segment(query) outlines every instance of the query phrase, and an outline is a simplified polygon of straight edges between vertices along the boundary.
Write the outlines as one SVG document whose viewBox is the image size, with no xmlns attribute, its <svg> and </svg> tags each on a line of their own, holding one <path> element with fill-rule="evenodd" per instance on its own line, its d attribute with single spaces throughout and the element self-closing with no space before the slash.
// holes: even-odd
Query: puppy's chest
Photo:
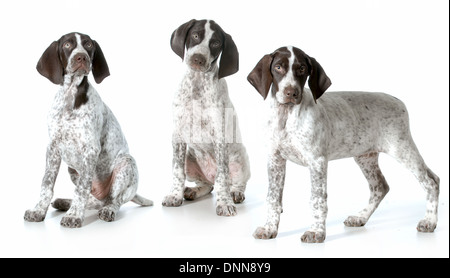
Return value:
<svg viewBox="0 0 450 278">
<path fill-rule="evenodd" d="M 195 136 L 199 137 L 210 136 L 214 136 L 216 128 L 221 125 L 221 120 L 225 111 L 220 94 L 218 83 L 211 80 L 202 80 L 185 78 L 182 83 L 173 103 L 174 113 L 174 121 L 177 129 L 186 134 L 182 137 L 190 137 Z M 205 143 L 202 139 L 199 143 Z"/>
<path fill-rule="evenodd" d="M 308 157 L 306 155 L 308 154 L 301 145 L 301 141 L 300 143 L 297 137 L 284 131 L 276 131 L 272 139 L 275 146 L 280 153 L 283 158 L 303 166 L 307 166 Z"/>
<path fill-rule="evenodd" d="M 186 75 L 183 79 L 180 86 L 178 98 L 181 101 L 185 100 L 185 102 L 190 101 L 200 101 L 206 105 L 211 104 L 215 102 L 219 96 L 220 91 L 218 79 L 206 74 L 195 73 L 191 73 Z"/>
<path fill-rule="evenodd" d="M 100 127 L 101 116 L 93 112 L 92 103 L 88 102 L 77 109 L 67 109 L 66 105 L 56 99 L 52 108 L 48 116 L 48 123 L 49 135 L 52 141 L 57 144 L 62 153 L 67 155 L 75 153 L 79 153 L 92 143 L 99 140 L 98 136 Z"/>
<path fill-rule="evenodd" d="M 306 128 L 299 126 L 297 120 L 291 117 L 282 119 L 276 118 L 271 122 L 272 138 L 272 144 L 280 153 L 282 157 L 297 164 L 304 166 L 308 165 L 310 150 L 308 150 L 310 142 L 313 134 Z"/>
</svg>

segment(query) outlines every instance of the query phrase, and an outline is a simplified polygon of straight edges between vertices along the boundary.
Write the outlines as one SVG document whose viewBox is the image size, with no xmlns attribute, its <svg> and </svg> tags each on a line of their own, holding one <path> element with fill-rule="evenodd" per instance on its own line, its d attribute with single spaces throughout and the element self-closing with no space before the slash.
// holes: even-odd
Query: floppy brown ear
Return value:
<svg viewBox="0 0 450 278">
<path fill-rule="evenodd" d="M 63 66 L 59 57 L 58 50 L 58 42 L 54 41 L 44 52 L 38 62 L 36 68 L 39 73 L 50 80 L 53 83 L 59 85 L 63 84 L 64 78 L 64 71 Z"/>
<path fill-rule="evenodd" d="M 265 100 L 267 96 L 271 85 L 273 81 L 272 75 L 270 69 L 273 58 L 270 54 L 264 56 L 250 73 L 247 78 L 247 79 L 255 88 L 261 95 Z"/>
<path fill-rule="evenodd" d="M 332 84 L 330 79 L 329 78 L 326 74 L 322 67 L 314 58 L 307 56 L 307 60 L 309 61 L 310 65 L 310 74 L 308 82 L 308 84 L 312 92 L 315 101 L 322 96 L 322 95 L 330 86 Z"/>
<path fill-rule="evenodd" d="M 225 33 L 225 38 L 223 50 L 221 56 L 219 67 L 219 76 L 218 74 L 219 79 L 233 74 L 237 72 L 239 69 L 239 54 L 236 46 L 231 36 Z"/>
<path fill-rule="evenodd" d="M 194 18 L 178 27 L 172 34 L 171 37 L 171 47 L 174 52 L 183 59 L 184 59 L 185 46 L 186 42 L 187 35 L 191 27 L 197 22 Z"/>
<path fill-rule="evenodd" d="M 93 56 L 92 67 L 92 72 L 95 80 L 97 84 L 101 83 L 102 82 L 104 78 L 108 77 L 110 74 L 108 65 L 99 44 L 95 41 L 93 41 L 95 45 L 95 52 Z"/>
</svg>

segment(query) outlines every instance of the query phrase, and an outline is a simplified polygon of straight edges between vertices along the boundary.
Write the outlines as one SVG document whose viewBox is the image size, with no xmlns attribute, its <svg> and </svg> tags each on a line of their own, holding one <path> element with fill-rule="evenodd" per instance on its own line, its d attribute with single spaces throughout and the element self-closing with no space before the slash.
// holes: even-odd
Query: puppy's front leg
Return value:
<svg viewBox="0 0 450 278">
<path fill-rule="evenodd" d="M 314 220 L 314 222 L 309 230 L 304 233 L 301 238 L 301 241 L 307 243 L 320 243 L 324 241 L 326 236 L 326 231 L 327 203 L 327 159 L 320 158 L 315 160 L 314 164 L 310 166 L 311 186 L 311 198 L 310 203 Z"/>
<path fill-rule="evenodd" d="M 187 144 L 177 142 L 173 142 L 173 160 L 172 164 L 173 170 L 172 168 L 173 176 L 173 184 L 170 193 L 164 197 L 162 204 L 164 206 L 172 207 L 176 206 L 180 206 L 183 202 L 183 197 L 184 193 L 186 176 L 185 171 L 186 156 Z"/>
<path fill-rule="evenodd" d="M 282 197 L 285 180 L 286 168 L 286 159 L 282 158 L 278 151 L 269 157 L 268 166 L 269 187 L 267 196 L 266 201 L 268 211 L 267 214 L 267 220 L 265 225 L 257 228 L 253 235 L 256 239 L 267 239 L 276 238 L 278 231 L 278 227 L 280 219 L 280 215 L 282 211 Z"/>
<path fill-rule="evenodd" d="M 56 144 L 50 143 L 47 149 L 46 158 L 46 167 L 44 177 L 42 181 L 40 196 L 40 200 L 34 209 L 27 210 L 25 213 L 24 218 L 26 221 L 33 222 L 40 222 L 44 220 L 49 206 L 53 197 L 53 191 L 55 183 L 59 170 L 61 162 L 61 155 L 57 149 Z"/>
<path fill-rule="evenodd" d="M 216 211 L 217 215 L 222 216 L 232 216 L 236 215 L 237 211 L 232 198 L 231 199 L 230 187 L 231 185 L 229 171 L 229 163 L 228 148 L 227 143 L 216 143 L 214 146 L 214 150 L 216 155 L 217 169 L 217 174 L 215 179 L 216 195 Z"/>
</svg>

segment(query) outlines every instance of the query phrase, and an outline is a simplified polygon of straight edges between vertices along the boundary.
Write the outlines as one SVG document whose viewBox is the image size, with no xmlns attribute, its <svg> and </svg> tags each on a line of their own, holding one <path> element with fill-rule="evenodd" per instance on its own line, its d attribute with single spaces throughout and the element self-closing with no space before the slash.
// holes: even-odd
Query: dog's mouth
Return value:
<svg viewBox="0 0 450 278">
<path fill-rule="evenodd" d="M 191 69 L 192 70 L 196 72 L 200 72 L 205 73 L 210 71 L 211 67 L 204 65 L 199 65 L 194 63 L 190 63 L 189 66 Z"/>
<path fill-rule="evenodd" d="M 301 93 L 296 97 L 288 97 L 283 94 L 278 94 L 277 92 L 276 97 L 277 100 L 280 104 L 285 105 L 297 105 L 301 103 L 302 99 L 302 95 Z"/>
<path fill-rule="evenodd" d="M 209 67 L 204 66 L 191 63 L 190 66 L 190 67 L 193 71 L 200 72 L 207 72 L 209 71 Z"/>
<path fill-rule="evenodd" d="M 90 66 L 86 63 L 78 63 L 80 64 L 76 64 L 72 67 L 72 71 L 70 71 L 74 74 L 82 75 L 86 75 L 89 74 L 90 70 Z"/>
</svg>

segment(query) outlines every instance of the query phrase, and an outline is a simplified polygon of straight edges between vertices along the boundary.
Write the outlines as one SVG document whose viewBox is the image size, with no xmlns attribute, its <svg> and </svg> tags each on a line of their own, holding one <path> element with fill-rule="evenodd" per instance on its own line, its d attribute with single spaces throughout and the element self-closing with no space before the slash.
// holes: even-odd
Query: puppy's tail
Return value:
<svg viewBox="0 0 450 278">
<path fill-rule="evenodd" d="M 144 206 L 151 206 L 153 205 L 153 201 L 151 200 L 149 200 L 137 194 L 136 194 L 132 200 L 131 201 L 139 205 Z"/>
</svg>

